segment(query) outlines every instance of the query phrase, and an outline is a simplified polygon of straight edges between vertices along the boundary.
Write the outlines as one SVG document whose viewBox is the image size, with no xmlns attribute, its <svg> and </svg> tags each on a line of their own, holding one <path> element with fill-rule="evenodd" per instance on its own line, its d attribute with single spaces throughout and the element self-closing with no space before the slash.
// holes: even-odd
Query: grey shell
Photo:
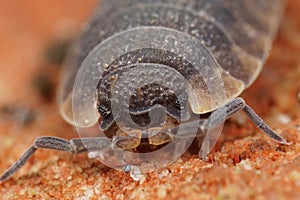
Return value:
<svg viewBox="0 0 300 200">
<path fill-rule="evenodd" d="M 73 125 L 84 127 L 91 126 L 97 122 L 99 117 L 96 107 L 97 100 L 96 91 L 100 92 L 103 98 L 111 98 L 108 94 L 111 85 L 101 86 L 99 85 L 107 74 L 113 73 L 117 70 L 124 71 L 133 63 L 146 64 L 153 63 L 159 65 L 169 66 L 180 73 L 188 83 L 188 101 L 194 113 L 200 114 L 212 111 L 236 97 L 256 79 L 266 59 L 279 23 L 283 8 L 283 2 L 278 0 L 163 0 L 102 0 L 70 56 L 62 73 L 58 96 L 60 110 L 65 119 Z M 179 61 L 171 66 L 173 61 L 167 58 L 172 56 Z M 210 94 L 212 90 L 216 94 L 212 99 Z M 211 91 L 206 85 L 212 85 Z M 199 76 L 192 70 L 200 72 Z M 219 85 L 223 90 L 223 95 L 220 91 Z M 155 53 L 155 49 L 163 53 Z M 220 78 L 223 83 L 218 83 Z M 174 81 L 171 77 L 169 81 Z"/>
</svg>

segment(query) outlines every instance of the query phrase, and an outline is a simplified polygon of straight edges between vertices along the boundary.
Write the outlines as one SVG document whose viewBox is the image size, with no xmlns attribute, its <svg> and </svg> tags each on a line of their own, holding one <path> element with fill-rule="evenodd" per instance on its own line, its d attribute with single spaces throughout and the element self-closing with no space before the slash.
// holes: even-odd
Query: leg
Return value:
<svg viewBox="0 0 300 200">
<path fill-rule="evenodd" d="M 220 135 L 222 130 L 222 126 L 223 122 L 229 118 L 235 113 L 241 110 L 243 110 L 254 124 L 264 133 L 271 138 L 276 141 L 283 144 L 288 144 L 284 138 L 283 138 L 274 131 L 255 113 L 245 102 L 242 98 L 236 98 L 222 107 L 213 112 L 205 125 L 206 135 L 204 139 L 198 156 L 204 159 L 216 143 Z"/>
<path fill-rule="evenodd" d="M 159 128 L 152 128 L 148 130 L 148 138 L 149 144 L 158 146 L 159 145 L 164 144 L 169 142 L 173 139 L 173 135 L 171 135 L 168 131 L 168 129 L 164 130 L 161 130 L 160 126 Z"/>
<path fill-rule="evenodd" d="M 164 127 L 154 127 L 147 130 L 148 139 L 150 144 L 156 145 L 160 145 L 171 141 L 175 138 L 182 139 L 194 138 L 197 134 L 197 132 L 201 131 L 202 133 L 204 130 L 204 125 L 207 120 L 208 119 L 199 119 L 199 115 L 197 115 L 198 119 L 196 118 L 191 118 L 194 119 L 186 122 L 181 122 L 181 123 L 176 120 L 175 120 L 170 117 L 168 117 L 166 121 L 167 121 L 164 125 Z"/>
<path fill-rule="evenodd" d="M 0 176 L 0 182 L 2 182 L 9 178 L 20 168 L 21 168 L 34 153 L 37 149 L 50 149 L 69 152 L 76 154 L 84 152 L 90 150 L 98 151 L 110 145 L 111 143 L 110 139 L 104 138 L 79 138 L 71 139 L 70 141 L 55 137 L 40 137 L 35 140 L 33 145 L 18 159 L 16 163 L 15 163 L 5 172 Z"/>
<path fill-rule="evenodd" d="M 130 131 L 126 133 L 122 131 L 120 131 L 116 133 L 116 136 L 113 136 L 112 141 L 112 146 L 120 148 L 124 150 L 133 149 L 139 146 L 141 140 L 142 134 L 142 132 L 140 131 Z"/>
<path fill-rule="evenodd" d="M 243 107 L 243 110 L 251 120 L 258 129 L 259 129 L 269 137 L 278 142 L 282 144 L 289 144 L 286 140 L 279 135 L 268 126 L 248 105 L 245 105 L 244 109 Z"/>
</svg>

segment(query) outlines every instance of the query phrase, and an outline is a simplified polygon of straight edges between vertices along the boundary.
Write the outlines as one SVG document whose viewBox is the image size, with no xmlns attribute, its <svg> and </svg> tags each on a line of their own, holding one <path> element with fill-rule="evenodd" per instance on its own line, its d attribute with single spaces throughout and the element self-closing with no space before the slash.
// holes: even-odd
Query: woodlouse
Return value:
<svg viewBox="0 0 300 200">
<path fill-rule="evenodd" d="M 135 161 L 131 154 L 127 156 L 127 152 L 139 152 L 162 148 L 176 139 L 175 154 L 168 149 L 158 159 L 167 160 L 165 164 L 155 163 L 154 169 L 158 165 L 165 166 L 180 156 L 196 136 L 203 141 L 199 155 L 205 157 L 214 145 L 221 130 L 215 131 L 216 128 L 237 111 L 244 110 L 255 125 L 267 135 L 280 143 L 287 144 L 287 142 L 262 121 L 248 105 L 240 98 L 236 98 L 241 92 L 253 83 L 262 68 L 278 26 L 283 7 L 281 0 L 252 1 L 188 0 L 108 0 L 103 2 L 94 15 L 70 57 L 68 66 L 64 70 L 59 91 L 59 104 L 61 113 L 68 122 L 81 129 L 93 126 L 101 119 L 101 129 L 107 137 L 98 137 L 67 140 L 53 137 L 39 137 L 19 160 L 0 177 L 0 181 L 6 180 L 26 162 L 38 148 L 45 148 L 78 153 L 86 151 L 101 152 L 100 159 L 106 164 L 118 169 L 129 171 L 132 165 L 139 165 L 142 171 L 148 171 L 154 167 L 144 166 L 144 161 L 155 162 L 148 158 Z M 200 119 L 200 114 L 211 113 L 207 119 Z M 109 158 L 117 158 L 117 162 Z"/>
</svg>

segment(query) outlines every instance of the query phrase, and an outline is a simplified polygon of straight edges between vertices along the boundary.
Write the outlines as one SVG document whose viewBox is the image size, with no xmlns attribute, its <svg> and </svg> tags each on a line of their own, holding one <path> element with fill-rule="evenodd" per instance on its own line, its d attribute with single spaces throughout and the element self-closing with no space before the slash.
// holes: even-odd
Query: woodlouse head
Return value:
<svg viewBox="0 0 300 200">
<path fill-rule="evenodd" d="M 118 97 L 113 99 L 125 98 L 128 109 L 131 116 L 136 116 L 147 113 L 150 107 L 156 104 L 164 106 L 167 113 L 173 117 L 178 119 L 180 118 L 186 120 L 189 112 L 199 114 L 210 112 L 232 99 L 242 91 L 244 86 L 242 82 L 234 79 L 221 69 L 211 55 L 198 40 L 192 37 L 174 30 L 158 27 L 139 27 L 115 35 L 102 42 L 92 50 L 83 62 L 77 73 L 73 89 L 73 93 L 69 102 L 74 118 L 75 126 L 84 127 L 92 126 L 99 121 L 99 110 L 105 118 L 103 122 L 102 128 L 107 129 L 113 122 L 118 114 L 113 117 L 113 109 L 120 108 L 110 105 L 120 100 L 112 100 L 112 91 L 117 91 Z M 186 109 L 176 109 L 178 102 L 188 103 L 183 107 L 190 107 L 190 110 Z M 166 74 L 174 74 L 168 79 L 166 79 L 167 75 L 164 75 L 159 71 L 164 69 Z M 138 86 L 139 81 L 147 81 L 147 76 L 150 82 L 146 84 Z M 128 96 L 129 85 L 133 85 L 130 90 L 132 93 Z M 160 91 L 153 91 L 157 87 Z M 144 122 L 140 121 L 141 126 Z M 144 67 L 146 70 L 140 70 Z M 157 80 L 158 84 L 154 85 Z M 116 109 L 116 113 L 120 112 Z M 183 114 L 180 112 L 185 110 Z M 163 96 L 167 98 L 160 98 Z"/>
<path fill-rule="evenodd" d="M 105 130 L 109 129 L 114 123 L 116 118 L 124 124 L 124 120 L 129 122 L 126 127 L 136 128 L 144 130 L 153 127 L 160 127 L 165 121 L 165 115 L 158 115 L 158 109 L 162 109 L 170 116 L 179 121 L 184 121 L 189 119 L 188 98 L 186 82 L 178 71 L 163 64 L 155 63 L 143 63 L 143 61 L 152 59 L 144 55 L 144 51 L 152 51 L 149 49 L 145 49 L 137 52 L 131 52 L 126 55 L 132 58 L 132 54 L 138 57 L 140 56 L 139 61 L 125 66 L 109 67 L 100 80 L 97 89 L 97 108 L 102 117 L 101 128 Z M 155 119 L 150 118 L 150 111 L 156 113 Z M 119 58 L 117 63 L 122 63 L 119 59 L 124 60 L 123 58 Z M 161 59 L 156 57 L 155 59 L 159 60 Z M 162 51 L 160 55 L 163 56 Z"/>
</svg>

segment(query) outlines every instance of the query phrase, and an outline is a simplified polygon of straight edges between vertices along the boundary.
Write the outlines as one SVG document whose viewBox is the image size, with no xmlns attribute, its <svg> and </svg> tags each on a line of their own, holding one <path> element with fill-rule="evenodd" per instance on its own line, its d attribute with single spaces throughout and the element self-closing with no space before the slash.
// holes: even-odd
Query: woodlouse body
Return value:
<svg viewBox="0 0 300 200">
<path fill-rule="evenodd" d="M 184 0 L 170 1 L 166 0 L 152 1 L 104 1 L 92 19 L 80 42 L 79 48 L 72 58 L 73 69 L 69 69 L 68 74 L 62 79 L 61 102 L 66 102 L 71 107 L 70 101 L 65 101 L 71 93 L 75 78 L 79 68 L 90 52 L 100 43 L 113 37 L 122 37 L 122 33 L 137 28 L 142 33 L 145 40 L 150 39 L 149 43 L 155 43 L 154 39 L 147 36 L 148 26 L 159 31 L 155 32 L 166 35 L 161 38 L 159 52 L 153 50 L 153 44 L 145 44 L 148 48 L 141 49 L 131 48 L 135 50 L 121 55 L 113 60 L 108 59 L 108 63 L 98 62 L 102 65 L 108 65 L 108 70 L 97 79 L 103 79 L 105 75 L 121 69 L 134 62 L 143 63 L 161 63 L 175 68 L 188 79 L 200 79 L 198 77 L 186 76 L 202 66 L 188 66 L 188 61 L 179 56 L 177 63 L 171 63 L 172 59 L 167 59 L 177 51 L 167 52 L 164 47 L 165 43 L 171 48 L 177 40 L 171 32 L 158 30 L 165 28 L 178 31 L 188 38 L 193 37 L 198 41 L 199 48 L 204 48 L 209 57 L 215 61 L 210 67 L 219 70 L 225 85 L 226 99 L 216 99 L 216 105 L 211 105 L 209 97 L 205 94 L 199 95 L 196 100 L 202 101 L 202 107 L 198 107 L 193 103 L 192 108 L 194 113 L 205 113 L 213 110 L 236 97 L 255 80 L 261 69 L 268 53 L 275 32 L 277 28 L 282 6 L 282 1 L 238 1 L 200 0 L 188 1 Z M 192 80 L 190 83 L 199 82 L 193 85 L 206 93 L 208 89 L 202 84 L 204 77 L 200 77 L 201 80 Z M 72 114 L 65 112 L 73 109 L 66 109 L 66 104 L 62 103 L 65 107 L 60 109 L 68 121 L 73 121 Z M 115 53 L 120 47 L 110 47 L 111 54 L 118 56 L 122 53 Z M 90 66 L 91 70 L 98 71 L 96 66 Z M 100 89 L 99 95 L 108 94 Z M 97 81 L 89 84 L 95 85 Z M 135 44 L 137 42 L 129 41 Z M 100 73 L 92 75 L 96 76 Z"/>
<path fill-rule="evenodd" d="M 68 141 L 52 137 L 42 138 L 34 143 L 32 149 L 49 148 L 78 153 L 86 150 L 101 151 L 108 146 L 112 152 L 115 144 L 118 148 L 131 150 L 163 145 L 173 140 L 184 140 L 173 147 L 175 154 L 164 153 L 174 161 L 189 145 L 197 132 L 199 133 L 199 114 L 212 113 L 210 118 L 201 123 L 204 133 L 201 137 L 214 136 L 214 141 L 204 140 L 201 155 L 206 155 L 216 142 L 218 134 L 208 132 L 242 108 L 257 127 L 274 139 L 282 143 L 287 142 L 266 125 L 242 99 L 234 99 L 256 79 L 265 61 L 278 25 L 283 7 L 281 0 L 249 1 L 232 0 L 230 1 L 216 0 L 108 0 L 103 2 L 95 13 L 77 45 L 62 76 L 59 94 L 60 111 L 66 120 L 77 127 L 90 127 L 96 125 L 101 114 L 101 128 L 112 140 L 112 146 L 107 138 L 74 140 Z M 118 165 L 126 166 L 136 164 L 131 161 L 132 157 L 114 153 L 115 157 L 120 158 Z M 7 178 L 15 171 L 13 166 L 1 179 Z M 35 150 L 31 150 L 23 156 L 24 163 Z M 102 153 L 102 162 L 109 158 Z M 174 132 L 178 131 L 179 127 L 183 128 L 180 134 Z M 120 123 L 125 129 L 119 128 Z M 109 165 L 115 166 L 110 160 Z"/>
</svg>

